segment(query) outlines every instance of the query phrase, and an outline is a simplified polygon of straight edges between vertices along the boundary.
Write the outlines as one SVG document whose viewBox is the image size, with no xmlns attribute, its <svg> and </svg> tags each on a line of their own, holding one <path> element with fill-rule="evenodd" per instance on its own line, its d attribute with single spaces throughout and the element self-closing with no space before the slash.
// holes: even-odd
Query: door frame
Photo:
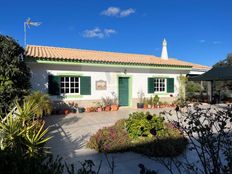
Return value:
<svg viewBox="0 0 232 174">
<path fill-rule="evenodd" d="M 128 97 L 128 106 L 132 106 L 132 75 L 117 75 L 117 91 L 118 103 L 119 101 L 119 78 L 122 77 L 127 77 L 128 79 L 129 84 L 127 85 L 129 85 L 128 94 L 129 94 Z M 127 107 L 126 105 L 125 107 Z"/>
</svg>

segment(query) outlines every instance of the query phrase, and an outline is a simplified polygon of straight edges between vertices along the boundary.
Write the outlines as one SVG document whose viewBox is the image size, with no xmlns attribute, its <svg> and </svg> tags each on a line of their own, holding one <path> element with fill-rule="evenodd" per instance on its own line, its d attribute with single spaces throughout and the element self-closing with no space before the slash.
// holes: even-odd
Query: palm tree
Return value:
<svg viewBox="0 0 232 174">
<path fill-rule="evenodd" d="M 52 110 L 52 103 L 48 95 L 46 94 L 44 94 L 38 91 L 34 92 L 30 95 L 25 97 L 25 101 L 28 102 L 33 103 L 37 103 L 35 104 L 39 106 L 33 111 L 36 116 L 38 117 L 42 117 L 42 116 L 51 114 Z"/>
</svg>

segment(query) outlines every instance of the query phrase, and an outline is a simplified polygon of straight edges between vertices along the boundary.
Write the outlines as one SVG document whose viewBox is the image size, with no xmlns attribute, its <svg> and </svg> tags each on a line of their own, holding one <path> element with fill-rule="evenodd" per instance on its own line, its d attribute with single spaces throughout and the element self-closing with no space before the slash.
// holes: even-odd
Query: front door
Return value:
<svg viewBox="0 0 232 174">
<path fill-rule="evenodd" d="M 129 77 L 119 77 L 119 85 L 118 83 L 119 89 L 119 105 L 122 106 L 128 106 L 129 104 Z"/>
</svg>

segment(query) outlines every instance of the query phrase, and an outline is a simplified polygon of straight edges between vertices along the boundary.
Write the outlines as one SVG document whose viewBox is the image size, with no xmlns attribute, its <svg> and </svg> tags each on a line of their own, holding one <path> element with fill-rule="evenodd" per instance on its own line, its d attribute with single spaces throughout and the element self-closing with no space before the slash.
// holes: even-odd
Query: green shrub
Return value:
<svg viewBox="0 0 232 174">
<path fill-rule="evenodd" d="M 153 115 L 151 115 L 148 111 L 147 113 L 141 112 L 135 112 L 131 114 L 130 113 L 129 117 L 126 121 L 126 128 L 128 133 L 131 138 L 146 137 L 152 137 L 157 135 L 159 136 L 163 134 L 165 130 L 164 129 L 164 119 L 161 117 L 156 116 L 155 114 Z"/>
<path fill-rule="evenodd" d="M 125 129 L 123 129 L 123 125 L 122 127 L 124 121 L 119 121 L 121 122 L 117 122 L 116 126 L 107 127 L 101 128 L 103 129 L 98 130 L 98 132 L 92 136 L 87 144 L 87 147 L 94 149 L 100 152 L 106 152 L 125 151 L 129 147 L 130 141 L 129 137 Z"/>
<path fill-rule="evenodd" d="M 102 129 L 98 130 L 98 132 L 92 136 L 87 144 L 87 147 L 94 149 L 100 152 L 108 152 L 112 153 L 116 152 L 131 151 L 143 154 L 148 156 L 167 157 L 171 157 L 179 155 L 185 150 L 188 143 L 187 139 L 183 136 L 181 132 L 174 124 L 166 123 L 163 120 L 163 118 L 159 118 L 159 126 L 162 127 L 162 130 L 156 132 L 156 136 L 152 135 L 149 130 L 149 136 L 129 136 L 126 127 L 128 120 L 123 119 L 116 122 L 114 126 L 109 127 L 105 127 Z M 144 114 L 140 113 L 133 113 L 130 118 L 136 118 L 137 121 L 138 119 L 144 120 L 149 113 Z M 151 120 L 156 119 L 152 118 L 158 116 L 153 115 Z M 147 123 L 145 120 L 143 124 Z M 144 135 L 148 135 L 145 132 Z M 136 124 L 138 124 L 136 120 Z"/>
<path fill-rule="evenodd" d="M 153 99 L 153 104 L 157 106 L 159 103 L 159 99 L 158 95 L 155 95 Z"/>
</svg>

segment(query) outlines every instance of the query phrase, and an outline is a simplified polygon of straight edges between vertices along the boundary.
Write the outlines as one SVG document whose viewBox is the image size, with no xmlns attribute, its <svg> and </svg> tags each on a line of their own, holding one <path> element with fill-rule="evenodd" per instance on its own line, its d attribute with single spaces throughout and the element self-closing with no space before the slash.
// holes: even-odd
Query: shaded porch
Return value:
<svg viewBox="0 0 232 174">
<path fill-rule="evenodd" d="M 232 101 L 232 67 L 230 66 L 223 66 L 221 67 L 214 67 L 210 70 L 201 75 L 194 77 L 190 77 L 189 80 L 192 81 L 206 81 L 208 82 L 207 86 L 208 100 L 210 103 L 219 103 L 226 100 L 231 103 Z"/>
</svg>

